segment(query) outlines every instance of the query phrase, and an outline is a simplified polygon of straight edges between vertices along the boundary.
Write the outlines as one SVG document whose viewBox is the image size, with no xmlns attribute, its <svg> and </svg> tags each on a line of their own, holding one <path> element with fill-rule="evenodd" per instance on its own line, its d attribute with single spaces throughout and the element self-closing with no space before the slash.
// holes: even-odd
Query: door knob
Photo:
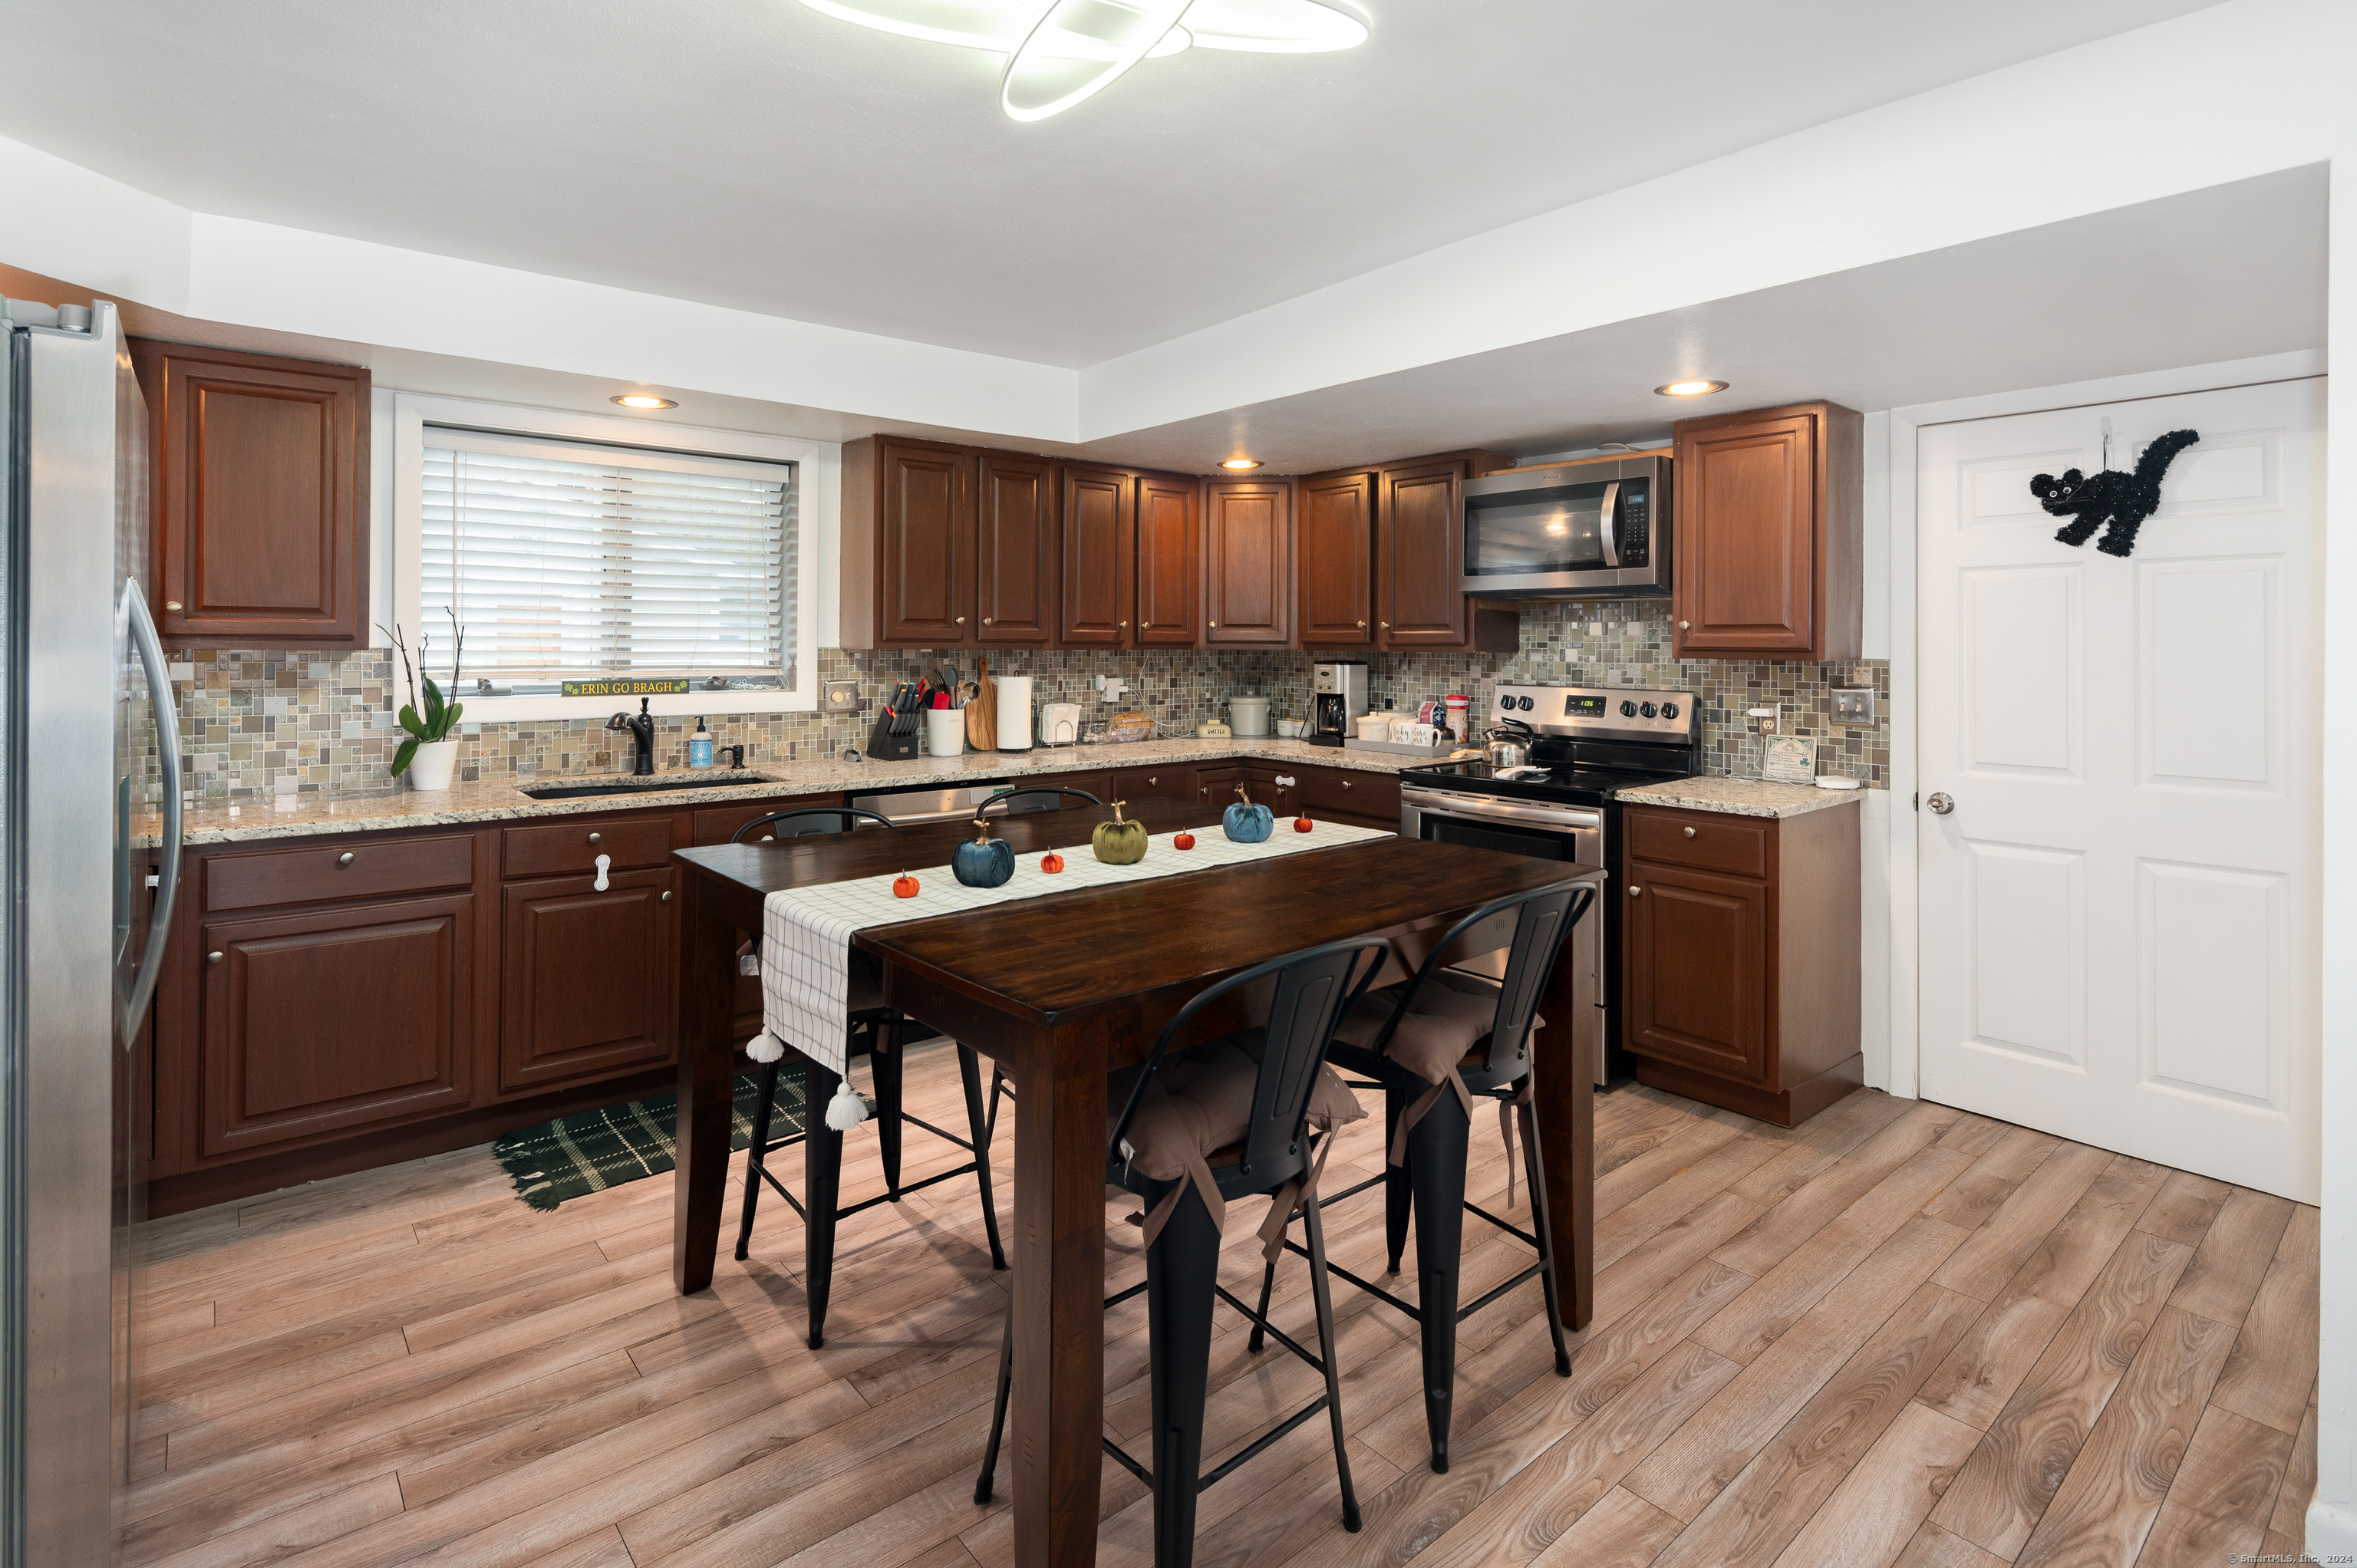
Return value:
<svg viewBox="0 0 2357 1568">
<path fill-rule="evenodd" d="M 339 865 L 350 865 L 354 862 L 355 856 L 353 852 L 347 851 L 339 854 L 337 862 Z"/>
<path fill-rule="evenodd" d="M 1953 812 L 1955 804 L 1952 797 L 1944 792 L 1934 792 L 1926 799 L 1925 805 L 1935 814 L 1945 816 Z"/>
</svg>

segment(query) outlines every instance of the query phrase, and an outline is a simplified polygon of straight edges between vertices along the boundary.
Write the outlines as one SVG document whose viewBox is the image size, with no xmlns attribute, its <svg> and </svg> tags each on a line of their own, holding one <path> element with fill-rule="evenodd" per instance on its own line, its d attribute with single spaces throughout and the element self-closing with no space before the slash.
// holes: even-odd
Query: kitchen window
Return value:
<svg viewBox="0 0 2357 1568">
<path fill-rule="evenodd" d="M 688 691 L 652 699 L 658 714 L 814 710 L 823 553 L 836 450 L 824 444 L 674 424 L 391 393 L 394 595 L 382 619 L 399 616 L 414 650 L 421 634 L 433 639 L 425 667 L 447 681 L 454 616 L 467 635 L 458 696 L 472 721 L 602 717 L 636 701 L 563 695 L 563 682 L 614 679 L 684 680 Z"/>
<path fill-rule="evenodd" d="M 799 542 L 794 466 L 429 427 L 425 434 L 419 539 L 421 625 L 443 634 L 453 617 L 467 630 L 466 672 L 515 693 L 556 691 L 560 681 L 607 676 L 683 676 L 695 682 L 792 689 L 799 674 L 795 660 Z"/>
</svg>

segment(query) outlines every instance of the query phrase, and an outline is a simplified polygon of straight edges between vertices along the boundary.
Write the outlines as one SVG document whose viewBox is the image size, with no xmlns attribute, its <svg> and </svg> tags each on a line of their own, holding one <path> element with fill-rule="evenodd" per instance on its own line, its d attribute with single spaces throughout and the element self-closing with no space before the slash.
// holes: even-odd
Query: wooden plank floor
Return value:
<svg viewBox="0 0 2357 1568">
<path fill-rule="evenodd" d="M 1337 1293 L 1346 1417 L 1366 1528 L 1342 1531 L 1324 1422 L 1309 1423 L 1204 1496 L 1197 1561 L 1207 1568 L 1423 1563 L 1458 1568 L 1720 1565 L 2218 1564 L 2235 1552 L 2297 1553 L 2316 1459 L 2317 1211 L 1933 1105 L 1860 1091 L 1793 1133 L 1635 1088 L 1598 1101 L 1598 1320 L 1577 1342 L 1571 1378 L 1553 1376 L 1534 1281 L 1463 1326 L 1451 1474 L 1428 1473 L 1413 1326 L 1344 1285 Z M 479 1148 L 157 1223 L 130 1530 L 138 1564 L 467 1564 L 590 1568 L 820 1563 L 877 1568 L 1013 1568 L 1005 1468 L 995 1508 L 971 1500 L 988 1412 L 1006 1279 L 988 1271 L 972 1187 L 950 1182 L 845 1225 L 825 1349 L 804 1348 L 800 1225 L 781 1202 L 766 1204 L 750 1262 L 722 1262 L 712 1292 L 683 1300 L 670 1287 L 671 1181 L 644 1180 L 533 1213 Z M 1313 1374 L 1276 1350 L 1255 1359 L 1224 1313 L 1212 1349 L 1211 1452 L 1223 1455 L 1308 1396 Z M 1109 1315 L 1107 1425 L 1135 1439 L 1149 1419 L 1143 1298 Z M 1106 1465 L 1100 1562 L 1148 1563 L 1151 1503 L 1132 1477 Z M 1335 1261 L 1369 1275 L 1383 1267 L 1378 1196 L 1329 1211 Z M 911 1110 L 946 1126 L 960 1119 L 952 1057 L 938 1047 L 910 1059 Z M 1468 1227 L 1467 1299 L 1521 1267 L 1512 1240 Z M 1326 1178 L 1330 1191 L 1379 1168 L 1380 1115 L 1347 1133 Z M 1505 1205 L 1503 1150 L 1489 1122 L 1475 1135 L 1475 1199 Z M 1256 1203 L 1238 1212 L 1225 1264 L 1233 1289 L 1257 1281 Z M 1305 1281 L 1291 1261 L 1279 1278 L 1279 1326 L 1310 1331 Z M 871 1135 L 855 1133 L 845 1197 L 878 1190 Z M 1142 1273 L 1133 1227 L 1112 1225 L 1113 1283 Z M 954 1162 L 954 1153 L 912 1132 L 910 1177 Z"/>
</svg>

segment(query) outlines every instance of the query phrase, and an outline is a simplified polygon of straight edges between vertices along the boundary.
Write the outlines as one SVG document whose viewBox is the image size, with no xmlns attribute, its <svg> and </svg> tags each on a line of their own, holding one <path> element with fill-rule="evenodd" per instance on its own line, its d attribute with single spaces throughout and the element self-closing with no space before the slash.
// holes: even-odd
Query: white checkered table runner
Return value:
<svg viewBox="0 0 2357 1568">
<path fill-rule="evenodd" d="M 1295 832 L 1290 819 L 1279 817 L 1270 839 L 1254 844 L 1231 841 L 1217 824 L 1194 831 L 1195 847 L 1178 850 L 1172 833 L 1152 836 L 1143 859 L 1127 866 L 1103 864 L 1085 843 L 1062 850 L 1066 869 L 1050 875 L 1040 868 L 1041 852 L 1018 853 L 1012 879 L 997 888 L 973 887 L 959 883 L 947 865 L 909 869 L 920 885 L 915 898 L 898 898 L 891 890 L 899 873 L 773 892 L 766 897 L 760 961 L 766 1033 L 840 1075 L 845 1070 L 850 940 L 857 929 L 971 910 L 1000 903 L 1213 869 L 1390 836 L 1390 832 L 1317 821 L 1308 833 Z M 753 1042 L 757 1060 L 770 1047 L 767 1038 Z"/>
</svg>

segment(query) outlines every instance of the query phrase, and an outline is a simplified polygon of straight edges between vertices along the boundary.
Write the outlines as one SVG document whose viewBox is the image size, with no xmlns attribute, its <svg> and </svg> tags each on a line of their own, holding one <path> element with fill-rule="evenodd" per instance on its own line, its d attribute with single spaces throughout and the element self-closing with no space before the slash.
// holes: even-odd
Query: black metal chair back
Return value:
<svg viewBox="0 0 2357 1568">
<path fill-rule="evenodd" d="M 1098 797 L 1089 791 L 1065 787 L 1040 786 L 1011 788 L 1001 790 L 985 800 L 976 810 L 976 815 L 987 813 L 991 806 L 1005 803 L 1010 812 L 1015 810 L 1014 802 L 1027 798 L 1039 797 L 1071 796 L 1098 806 L 1104 804 Z M 1042 807 L 1027 809 L 1049 809 Z"/>
<path fill-rule="evenodd" d="M 1516 1082 L 1530 1071 L 1530 1034 L 1538 1005 L 1549 983 L 1566 935 L 1591 908 L 1598 895 L 1593 882 L 1559 884 L 1496 899 L 1456 922 L 1426 957 L 1377 1038 L 1372 1052 L 1380 1057 L 1420 992 L 1457 944 L 1475 927 L 1510 912 L 1516 918 L 1489 1039 L 1488 1066 L 1480 1076 L 1491 1084 Z"/>
<path fill-rule="evenodd" d="M 1224 1197 L 1271 1191 L 1304 1175 L 1310 1162 L 1303 1129 L 1319 1068 L 1323 1065 L 1334 1027 L 1359 999 L 1383 963 L 1387 943 L 1360 938 L 1339 940 L 1284 955 L 1228 977 L 1191 999 L 1164 1027 L 1122 1111 L 1108 1144 L 1108 1167 L 1121 1165 L 1120 1150 L 1135 1112 L 1172 1043 L 1200 1012 L 1228 994 L 1273 975 L 1275 981 L 1243 1156 L 1238 1165 L 1212 1171 Z"/>
<path fill-rule="evenodd" d="M 857 819 L 866 819 L 889 829 L 896 825 L 890 818 L 868 810 L 847 807 L 803 807 L 767 814 L 748 821 L 736 831 L 729 842 L 736 843 L 749 842 L 758 831 L 800 819 L 834 818 L 834 826 L 823 826 L 814 823 L 765 835 L 779 839 L 800 836 L 812 836 L 850 831 Z"/>
</svg>

